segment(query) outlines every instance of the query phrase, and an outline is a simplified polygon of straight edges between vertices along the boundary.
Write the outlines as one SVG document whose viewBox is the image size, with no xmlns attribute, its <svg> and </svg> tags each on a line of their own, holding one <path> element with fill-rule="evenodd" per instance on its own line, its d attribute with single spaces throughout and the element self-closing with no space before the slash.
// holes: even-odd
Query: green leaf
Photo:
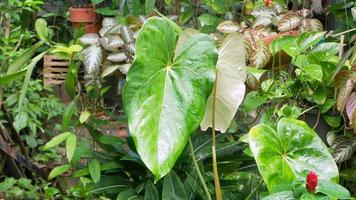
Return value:
<svg viewBox="0 0 356 200">
<path fill-rule="evenodd" d="M 324 61 L 329 59 L 329 57 L 335 55 L 339 50 L 339 43 L 331 42 L 326 42 L 321 44 L 320 44 L 314 48 L 309 52 L 309 56 L 311 56 L 316 59 L 320 61 Z"/>
<path fill-rule="evenodd" d="M 320 107 L 320 111 L 321 113 L 325 113 L 329 110 L 335 105 L 336 101 L 333 99 L 326 99 L 325 103 L 321 106 Z"/>
<path fill-rule="evenodd" d="M 62 131 L 66 131 L 68 130 L 71 123 L 72 123 L 72 118 L 74 114 L 75 116 L 76 108 L 76 100 L 74 100 L 65 108 L 62 119 L 62 125 L 61 123 L 62 129 Z"/>
<path fill-rule="evenodd" d="M 176 29 L 176 25 L 172 22 L 166 19 L 151 17 L 143 26 L 138 36 L 136 43 L 136 56 L 135 61 L 129 71 L 126 84 L 123 93 L 123 99 L 125 112 L 128 116 L 129 128 L 138 152 L 142 160 L 155 176 L 156 181 L 168 173 L 171 169 L 186 145 L 190 134 L 196 130 L 203 117 L 206 101 L 212 90 L 215 74 L 215 67 L 217 59 L 217 51 L 213 41 L 208 35 L 202 34 L 198 34 L 191 37 L 179 51 L 174 55 L 178 38 L 180 31 Z"/>
<path fill-rule="evenodd" d="M 116 199 L 117 200 L 136 200 L 140 199 L 138 195 L 136 194 L 135 190 L 134 190 L 130 188 L 130 189 L 125 190 L 119 193 L 119 194 Z"/>
<path fill-rule="evenodd" d="M 66 155 L 69 163 L 70 162 L 71 162 L 75 152 L 77 144 L 77 138 L 75 134 L 71 134 L 67 137 L 66 144 Z"/>
<path fill-rule="evenodd" d="M 282 51 L 283 50 L 285 46 L 292 46 L 296 44 L 296 38 L 295 36 L 291 36 L 285 35 L 286 36 L 282 36 L 275 40 L 273 40 L 269 47 L 270 50 L 272 55 L 274 55 L 280 51 Z"/>
<path fill-rule="evenodd" d="M 252 128 L 249 133 L 249 144 L 257 163 L 258 168 L 270 192 L 277 192 L 283 189 L 288 189 L 284 186 L 291 187 L 292 182 L 299 178 L 305 178 L 305 177 L 309 171 L 315 171 L 320 179 L 335 181 L 338 181 L 338 170 L 337 166 L 325 145 L 315 132 L 305 122 L 295 119 L 283 118 L 278 123 L 277 130 L 265 124 L 260 124 Z"/>
<path fill-rule="evenodd" d="M 207 5 L 213 10 L 218 13 L 222 14 L 228 11 L 235 2 L 237 2 L 237 0 L 203 0 L 203 3 Z"/>
<path fill-rule="evenodd" d="M 0 77 L 0 85 L 4 85 L 20 79 L 20 78 L 26 74 L 27 70 L 28 69 L 24 69 L 24 70 L 13 73 L 6 75 Z"/>
<path fill-rule="evenodd" d="M 283 191 L 285 192 L 280 192 L 272 194 L 262 199 L 265 200 L 294 200 L 293 193 L 292 191 Z"/>
<path fill-rule="evenodd" d="M 144 200 L 158 200 L 159 198 L 159 194 L 157 189 L 154 184 L 150 181 L 148 181 L 146 185 L 145 190 Z"/>
<path fill-rule="evenodd" d="M 253 91 L 247 94 L 243 104 L 244 109 L 245 107 L 246 112 L 250 112 L 254 110 L 258 107 L 262 105 L 267 101 L 267 97 L 265 95 L 261 95 L 260 93 L 256 91 Z"/>
<path fill-rule="evenodd" d="M 91 3 L 94 4 L 99 4 L 105 1 L 103 0 L 91 0 Z"/>
<path fill-rule="evenodd" d="M 27 90 L 29 82 L 31 78 L 32 73 L 34 69 L 35 68 L 37 63 L 42 59 L 47 52 L 45 51 L 38 55 L 34 58 L 33 58 L 31 62 L 28 66 L 25 78 L 23 84 L 20 94 L 19 100 L 18 102 L 19 108 L 21 111 L 23 103 Z"/>
<path fill-rule="evenodd" d="M 60 134 L 54 137 L 47 143 L 46 144 L 43 149 L 45 150 L 49 150 L 48 149 L 58 146 L 61 143 L 68 138 L 68 136 L 72 134 L 73 133 L 67 132 Z"/>
<path fill-rule="evenodd" d="M 145 9 L 143 5 L 142 5 L 140 1 L 134 0 L 126 0 L 127 2 L 127 6 L 130 14 L 134 16 L 144 15 L 145 13 Z"/>
<path fill-rule="evenodd" d="M 321 82 L 322 82 L 323 72 L 321 66 L 316 64 L 309 64 L 299 67 L 306 72 L 305 73 L 311 77 L 312 78 Z"/>
<path fill-rule="evenodd" d="M 324 38 L 325 32 L 304 32 L 306 33 L 302 33 L 297 39 L 297 43 L 300 49 L 300 52 L 302 52 L 311 47 L 315 45 Z"/>
<path fill-rule="evenodd" d="M 350 199 L 351 197 L 350 193 L 347 189 L 340 185 L 326 180 L 319 180 L 318 183 L 318 187 L 317 185 L 316 191 L 339 199 Z"/>
<path fill-rule="evenodd" d="M 35 27 L 37 35 L 41 41 L 49 44 L 50 42 L 50 35 L 49 30 L 47 26 L 47 22 L 42 18 L 38 18 L 40 19 L 37 19 L 35 23 Z"/>
<path fill-rule="evenodd" d="M 91 114 L 91 113 L 87 111 L 83 111 L 85 112 L 82 112 L 79 119 L 80 123 L 82 123 L 86 122 L 89 118 Z"/>
<path fill-rule="evenodd" d="M 94 11 L 97 13 L 101 15 L 108 16 L 115 16 L 119 13 L 117 9 L 112 9 L 109 7 L 100 7 L 102 8 L 98 8 Z"/>
<path fill-rule="evenodd" d="M 17 181 L 13 178 L 7 178 L 2 182 L 0 184 L 0 192 L 5 192 L 7 191 L 15 185 Z"/>
<path fill-rule="evenodd" d="M 89 174 L 90 173 L 92 180 L 93 178 L 94 183 L 97 183 L 100 179 L 101 173 L 101 169 L 100 162 L 98 160 L 94 159 L 91 161 L 90 162 L 88 166 L 89 170 Z"/>
<path fill-rule="evenodd" d="M 184 200 L 188 199 L 185 189 L 183 184 L 175 172 L 172 170 L 164 179 L 162 193 L 162 199 L 167 200 Z"/>
<path fill-rule="evenodd" d="M 155 7 L 156 0 L 145 0 L 145 11 L 146 15 L 150 14 L 154 11 Z"/>
<path fill-rule="evenodd" d="M 338 116 L 328 116 L 324 115 L 323 117 L 325 121 L 326 121 L 329 126 L 330 124 L 330 126 L 335 128 L 340 126 L 341 120 L 342 119 Z"/>
<path fill-rule="evenodd" d="M 66 164 L 67 165 L 63 165 L 55 167 L 50 173 L 48 177 L 49 181 L 50 180 L 68 171 L 71 167 L 70 165 Z"/>
<path fill-rule="evenodd" d="M 75 98 L 74 97 L 76 93 L 76 82 L 78 75 L 79 69 L 81 65 L 81 62 L 70 62 L 70 64 L 67 71 L 67 75 L 65 81 L 65 87 L 67 92 L 71 98 Z"/>
<path fill-rule="evenodd" d="M 217 84 L 216 95 L 215 97 L 213 91 L 207 101 L 204 118 L 201 124 L 201 129 L 205 131 L 212 126 L 213 97 L 214 98 L 216 98 L 216 105 L 215 109 L 216 113 L 215 129 L 224 133 L 228 128 L 245 96 L 245 85 L 244 83 L 246 79 L 246 62 L 245 57 L 246 52 L 243 39 L 239 33 L 230 33 L 224 40 L 219 50 L 219 56 L 217 64 L 217 71 L 215 84 Z"/>
<path fill-rule="evenodd" d="M 43 42 L 41 41 L 33 45 L 33 46 L 22 53 L 19 58 L 15 59 L 16 60 L 12 63 L 10 65 L 7 71 L 7 75 L 15 73 L 17 71 L 29 61 L 40 47 L 43 45 Z"/>
</svg>

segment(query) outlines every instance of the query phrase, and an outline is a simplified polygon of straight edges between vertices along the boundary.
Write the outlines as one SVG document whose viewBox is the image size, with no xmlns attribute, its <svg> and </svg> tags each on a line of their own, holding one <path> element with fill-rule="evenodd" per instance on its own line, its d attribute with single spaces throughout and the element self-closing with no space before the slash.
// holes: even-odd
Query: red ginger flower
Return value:
<svg viewBox="0 0 356 200">
<path fill-rule="evenodd" d="M 265 4 L 265 6 L 269 7 L 268 6 L 272 3 L 272 0 L 264 0 Z"/>
<path fill-rule="evenodd" d="M 307 176 L 306 181 L 306 187 L 308 191 L 308 192 L 313 193 L 314 193 L 318 182 L 318 178 L 316 173 L 314 171 L 310 171 Z"/>
</svg>

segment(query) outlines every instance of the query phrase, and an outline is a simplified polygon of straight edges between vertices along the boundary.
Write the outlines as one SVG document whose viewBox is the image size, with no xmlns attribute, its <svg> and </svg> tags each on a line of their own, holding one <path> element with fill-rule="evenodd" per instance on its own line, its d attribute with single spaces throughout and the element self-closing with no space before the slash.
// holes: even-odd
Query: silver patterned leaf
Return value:
<svg viewBox="0 0 356 200">
<path fill-rule="evenodd" d="M 121 52 L 117 52 L 119 53 L 112 53 L 107 56 L 107 60 L 108 60 L 112 62 L 120 62 L 124 61 L 128 58 L 126 54 Z"/>
<path fill-rule="evenodd" d="M 217 30 L 223 33 L 231 33 L 236 32 L 240 30 L 240 27 L 235 22 L 228 20 L 229 21 L 225 21 L 221 23 L 217 26 Z"/>
<path fill-rule="evenodd" d="M 111 34 L 119 34 L 120 32 L 120 26 L 118 25 L 116 26 L 110 26 L 102 27 L 99 32 L 99 35 L 102 37 L 104 37 Z"/>
<path fill-rule="evenodd" d="M 82 52 L 82 53 L 84 57 L 84 61 L 83 61 L 85 68 L 85 73 L 88 74 L 94 74 L 100 71 L 100 66 L 102 62 L 103 53 L 101 48 L 95 45 L 91 45 L 91 46 L 85 48 Z"/>
<path fill-rule="evenodd" d="M 112 74 L 119 69 L 120 65 L 111 65 L 106 67 L 105 67 L 102 72 L 101 75 L 102 78 L 104 78 Z"/>
<path fill-rule="evenodd" d="M 247 30 L 243 32 L 243 37 L 245 45 L 247 51 L 246 58 L 248 59 L 257 48 L 258 50 L 259 45 L 258 44 L 258 40 L 259 40 L 257 36 L 260 34 L 256 34 L 256 32 L 255 30 L 247 29 Z"/>
<path fill-rule="evenodd" d="M 305 18 L 306 19 L 302 19 L 301 24 L 301 32 L 312 31 L 323 31 L 323 26 L 321 22 L 317 19 L 313 19 Z"/>
<path fill-rule="evenodd" d="M 124 25 L 122 26 L 120 26 L 121 38 L 122 36 L 123 41 L 127 44 L 131 43 L 131 41 L 132 43 L 134 39 L 132 31 L 130 30 L 128 26 Z"/>
<path fill-rule="evenodd" d="M 354 85 L 352 81 L 353 80 L 349 80 L 351 79 L 347 80 L 344 86 L 340 88 L 337 98 L 337 110 L 341 112 L 343 112 L 345 108 L 346 103 L 353 89 Z"/>
<path fill-rule="evenodd" d="M 303 16 L 301 17 L 306 18 L 310 16 L 310 10 L 308 9 L 302 9 L 298 11 L 300 16 Z"/>
<path fill-rule="evenodd" d="M 129 44 L 125 44 L 124 48 L 131 54 L 134 55 L 135 53 L 135 44 L 131 43 Z"/>
<path fill-rule="evenodd" d="M 279 21 L 283 18 L 284 15 L 280 15 L 276 16 L 272 18 L 271 19 L 272 24 L 276 26 L 278 26 Z"/>
<path fill-rule="evenodd" d="M 251 15 L 255 17 L 256 18 L 261 18 L 263 17 L 272 18 L 272 17 L 277 15 L 276 10 L 271 7 L 261 6 L 254 8 L 251 13 Z"/>
<path fill-rule="evenodd" d="M 272 2 L 272 4 L 271 5 L 274 10 L 275 10 L 276 14 L 279 14 L 285 11 L 285 8 L 280 4 L 276 2 Z"/>
<path fill-rule="evenodd" d="M 344 140 L 337 145 L 335 147 L 332 155 L 336 163 L 341 163 L 351 158 L 352 155 L 354 151 L 351 138 L 347 140 Z"/>
<path fill-rule="evenodd" d="M 107 17 L 103 19 L 102 23 L 102 27 L 108 27 L 117 26 L 118 24 L 117 20 L 114 18 Z"/>
<path fill-rule="evenodd" d="M 99 41 L 99 35 L 95 33 L 89 33 L 87 34 L 86 34 L 81 37 L 79 38 L 81 39 L 79 39 L 82 44 L 86 46 L 87 45 L 96 45 Z"/>
<path fill-rule="evenodd" d="M 121 39 L 119 35 L 110 35 L 106 37 L 100 39 L 100 42 L 103 47 L 104 48 L 109 51 L 113 52 L 117 52 L 119 49 L 119 48 L 123 46 L 124 44 L 123 40 Z"/>
<path fill-rule="evenodd" d="M 121 73 L 126 75 L 128 72 L 131 66 L 131 63 L 127 63 L 127 64 L 120 65 L 119 70 Z"/>
<path fill-rule="evenodd" d="M 277 25 L 280 32 L 284 32 L 292 30 L 296 28 L 300 25 L 301 21 L 301 17 L 297 14 L 293 12 L 292 12 L 285 14 L 282 19 L 280 19 Z"/>
<path fill-rule="evenodd" d="M 346 102 L 346 112 L 348 117 L 350 121 L 350 125 L 352 125 L 354 123 L 354 119 L 356 111 L 356 92 L 352 92 L 348 98 Z"/>
<path fill-rule="evenodd" d="M 263 41 L 259 41 L 258 44 L 259 47 L 253 51 L 250 58 L 250 62 L 251 66 L 252 66 L 259 69 L 263 68 L 267 65 L 270 60 L 271 56 L 271 54 L 268 47 Z"/>
<path fill-rule="evenodd" d="M 260 17 L 262 18 L 258 18 L 254 21 L 253 26 L 253 28 L 260 27 L 266 27 L 270 25 L 271 23 L 272 25 L 272 18 L 264 17 Z"/>
</svg>

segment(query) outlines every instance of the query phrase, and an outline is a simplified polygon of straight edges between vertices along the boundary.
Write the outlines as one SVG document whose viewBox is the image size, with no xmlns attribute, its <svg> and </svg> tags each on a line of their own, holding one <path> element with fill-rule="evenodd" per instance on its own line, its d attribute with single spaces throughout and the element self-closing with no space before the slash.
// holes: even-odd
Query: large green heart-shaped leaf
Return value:
<svg viewBox="0 0 356 200">
<path fill-rule="evenodd" d="M 152 17 L 143 26 L 138 36 L 136 44 L 136 56 L 135 61 L 129 71 L 127 77 L 127 82 L 123 94 L 123 98 L 125 111 L 128 117 L 130 131 L 135 143 L 138 152 L 142 160 L 155 176 L 156 181 L 168 173 L 178 158 L 187 143 L 190 134 L 196 130 L 204 115 L 204 111 L 207 99 L 212 90 L 215 74 L 215 67 L 217 60 L 217 51 L 213 41 L 207 34 L 197 34 L 191 37 L 179 50 L 175 52 L 177 41 L 181 30 L 172 22 L 167 19 Z"/>
<path fill-rule="evenodd" d="M 267 125 L 263 124 L 258 125 L 252 128 L 249 133 L 249 144 L 258 166 L 260 172 L 270 192 L 277 192 L 281 190 L 290 190 L 293 181 L 297 178 L 306 177 L 306 174 L 310 171 L 315 171 L 320 179 L 334 181 L 338 181 L 338 168 L 328 150 L 316 133 L 304 122 L 296 119 L 283 118 L 278 122 L 277 131 L 273 128 Z"/>
</svg>

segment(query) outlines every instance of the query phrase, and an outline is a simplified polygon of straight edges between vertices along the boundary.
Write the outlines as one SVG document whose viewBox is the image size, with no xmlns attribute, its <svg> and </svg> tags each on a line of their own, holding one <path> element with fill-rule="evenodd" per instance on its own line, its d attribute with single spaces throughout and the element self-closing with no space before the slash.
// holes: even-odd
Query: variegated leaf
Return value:
<svg viewBox="0 0 356 200">
<path fill-rule="evenodd" d="M 121 36 L 123 40 L 126 44 L 132 43 L 130 42 L 133 42 L 134 39 L 132 31 L 130 30 L 128 26 L 124 25 L 120 26 L 120 28 Z"/>
<path fill-rule="evenodd" d="M 102 61 L 103 53 L 101 48 L 95 45 L 91 45 L 83 50 L 82 52 L 84 56 L 84 61 L 83 61 L 85 68 L 85 73 L 88 74 L 94 74 L 100 71 L 100 66 Z"/>
<path fill-rule="evenodd" d="M 345 136 L 341 135 L 340 135 L 336 137 L 330 145 L 332 149 L 335 149 L 336 146 L 342 143 L 348 142 L 346 141 L 350 139 L 349 138 Z"/>
<path fill-rule="evenodd" d="M 125 44 L 124 47 L 128 52 L 129 53 L 133 55 L 134 55 L 136 51 L 135 48 L 135 44 L 131 43 L 129 44 Z"/>
<path fill-rule="evenodd" d="M 79 39 L 82 44 L 85 45 L 96 45 L 99 41 L 99 35 L 95 33 L 89 33 L 84 35 Z"/>
<path fill-rule="evenodd" d="M 252 53 L 250 59 L 250 63 L 253 67 L 257 68 L 261 68 L 265 67 L 268 63 L 271 57 L 271 55 L 269 49 L 267 45 L 265 45 L 263 41 L 259 41 L 258 44 L 259 47 L 253 52 Z"/>
<path fill-rule="evenodd" d="M 302 20 L 301 27 L 301 32 L 310 31 L 323 31 L 323 26 L 321 22 L 317 19 L 312 19 L 306 18 Z"/>
<path fill-rule="evenodd" d="M 346 81 L 346 83 L 339 91 L 337 99 L 337 107 L 338 111 L 343 112 L 343 111 L 345 108 L 346 103 L 353 89 L 354 85 L 352 81 L 350 79 Z"/>
<path fill-rule="evenodd" d="M 100 42 L 103 47 L 104 48 L 109 51 L 113 52 L 117 52 L 119 48 L 123 46 L 124 44 L 123 40 L 117 35 L 110 35 L 106 37 L 100 39 Z"/>
<path fill-rule="evenodd" d="M 304 17 L 302 18 L 308 18 L 306 17 L 310 16 L 310 10 L 308 9 L 302 9 L 298 11 L 300 16 Z"/>
<path fill-rule="evenodd" d="M 352 143 L 351 139 L 347 139 L 335 146 L 334 150 L 332 155 L 336 163 L 341 163 L 351 158 L 352 155 L 354 151 L 352 144 Z"/>
<path fill-rule="evenodd" d="M 101 75 L 102 79 L 103 78 L 110 75 L 116 71 L 119 70 L 121 73 L 126 75 L 128 71 L 131 66 L 131 64 L 123 64 L 121 65 L 114 65 L 106 67 L 103 71 Z"/>
<path fill-rule="evenodd" d="M 263 17 L 272 18 L 272 17 L 277 15 L 276 10 L 271 7 L 261 6 L 254 8 L 252 12 L 251 13 L 252 16 L 256 18 L 261 18 Z"/>
<path fill-rule="evenodd" d="M 246 68 L 244 40 L 239 33 L 230 33 L 224 40 L 219 50 L 219 56 L 217 64 L 217 79 L 215 84 L 217 84 L 216 97 L 216 108 L 215 106 L 216 114 L 215 129 L 224 133 L 228 128 L 238 109 L 244 97 L 245 93 Z M 208 99 L 203 120 L 200 125 L 202 130 L 206 130 L 210 127 L 212 127 L 212 117 L 214 92 L 213 91 Z"/>
<path fill-rule="evenodd" d="M 283 18 L 284 15 L 279 15 L 277 16 L 273 16 L 275 17 L 271 18 L 271 21 L 273 25 L 278 26 L 279 21 Z"/>
<path fill-rule="evenodd" d="M 350 125 L 352 125 L 354 121 L 354 118 L 353 117 L 355 116 L 356 108 L 356 92 L 352 92 L 348 98 L 346 102 L 346 112 L 348 117 L 350 121 Z"/>
<path fill-rule="evenodd" d="M 133 33 L 133 38 L 136 39 L 137 39 L 138 33 L 139 35 L 140 30 L 138 30 Z"/>
<path fill-rule="evenodd" d="M 117 53 L 112 53 L 107 56 L 107 60 L 111 61 L 112 62 L 121 62 L 126 60 L 127 59 L 127 55 L 125 53 L 119 52 Z"/>
<path fill-rule="evenodd" d="M 121 73 L 126 75 L 128 72 L 131 66 L 131 63 L 127 63 L 127 64 L 120 65 L 119 70 Z"/>
<path fill-rule="evenodd" d="M 270 25 L 271 23 L 272 25 L 272 21 L 271 19 L 273 18 L 264 17 L 260 17 L 262 18 L 258 18 L 254 21 L 253 26 L 253 28 L 260 27 L 266 27 Z"/>
<path fill-rule="evenodd" d="M 240 27 L 239 29 L 238 23 L 237 25 L 235 22 L 228 20 L 230 21 L 225 21 L 221 23 L 217 26 L 217 30 L 223 33 L 231 33 L 239 31 Z"/>
<path fill-rule="evenodd" d="M 247 30 L 243 32 L 243 37 L 245 45 L 247 52 L 246 58 L 248 59 L 252 54 L 255 50 L 259 48 L 258 41 L 259 40 L 257 36 L 259 35 L 255 33 L 256 32 L 250 29 L 247 29 Z"/>
<path fill-rule="evenodd" d="M 108 27 L 117 26 L 118 24 L 117 20 L 114 18 L 107 17 L 103 19 L 102 23 L 102 27 Z"/>
<path fill-rule="evenodd" d="M 275 10 L 276 14 L 280 14 L 280 13 L 284 12 L 285 8 L 280 4 L 276 2 L 272 2 L 272 4 L 271 5 L 274 10 Z"/>
<path fill-rule="evenodd" d="M 102 37 L 104 37 L 111 34 L 119 34 L 120 32 L 120 26 L 118 25 L 116 26 L 106 26 L 101 28 L 99 32 L 99 35 Z"/>
<path fill-rule="evenodd" d="M 278 29 L 280 32 L 284 32 L 292 30 L 296 28 L 300 25 L 301 21 L 301 17 L 298 14 L 291 12 L 283 16 L 283 18 L 279 20 L 278 25 Z"/>
</svg>

